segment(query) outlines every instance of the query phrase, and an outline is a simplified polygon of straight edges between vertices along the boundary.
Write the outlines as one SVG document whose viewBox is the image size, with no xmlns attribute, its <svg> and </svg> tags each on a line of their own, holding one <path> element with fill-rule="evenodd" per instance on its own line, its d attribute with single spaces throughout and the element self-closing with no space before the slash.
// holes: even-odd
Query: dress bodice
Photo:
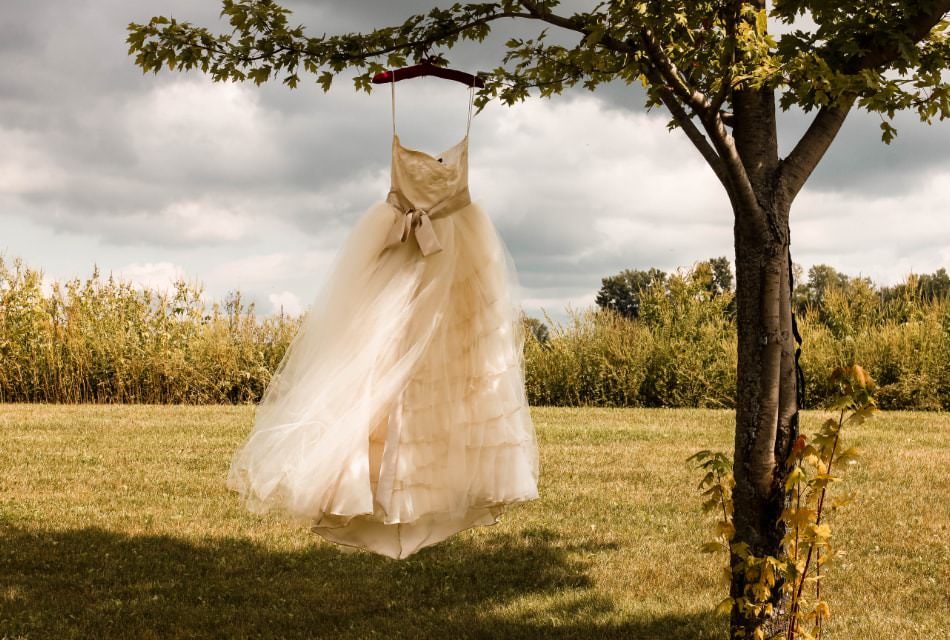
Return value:
<svg viewBox="0 0 950 640">
<path fill-rule="evenodd" d="M 465 136 L 457 143 L 437 156 L 403 146 L 396 132 L 395 97 L 395 78 L 391 81 L 393 132 L 391 174 L 391 187 L 387 200 L 394 212 L 393 225 L 385 238 L 384 251 L 405 244 L 413 236 L 423 257 L 442 251 L 436 227 L 444 223 L 438 221 L 472 204 L 468 188 L 468 143 L 474 100 L 474 86 L 470 90 L 468 120 Z"/>
<path fill-rule="evenodd" d="M 467 189 L 468 185 L 468 135 L 438 156 L 405 147 L 400 142 L 398 136 L 394 134 L 392 150 L 391 187 L 394 191 L 398 191 L 417 208 L 426 209 Z"/>
</svg>

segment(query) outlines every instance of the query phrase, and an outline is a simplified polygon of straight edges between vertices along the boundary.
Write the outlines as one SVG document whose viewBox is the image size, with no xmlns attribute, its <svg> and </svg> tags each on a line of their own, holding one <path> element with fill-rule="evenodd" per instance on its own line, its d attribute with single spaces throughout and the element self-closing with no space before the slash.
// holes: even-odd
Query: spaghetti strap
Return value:
<svg viewBox="0 0 950 640">
<path fill-rule="evenodd" d="M 396 124 L 395 101 L 395 74 L 392 70 L 390 73 L 391 79 L 391 99 L 392 121 L 393 135 L 396 136 Z"/>
<path fill-rule="evenodd" d="M 468 116 L 466 130 L 466 137 L 468 137 L 470 130 L 473 113 L 473 107 L 475 91 L 475 85 L 469 87 L 469 94 Z"/>
</svg>

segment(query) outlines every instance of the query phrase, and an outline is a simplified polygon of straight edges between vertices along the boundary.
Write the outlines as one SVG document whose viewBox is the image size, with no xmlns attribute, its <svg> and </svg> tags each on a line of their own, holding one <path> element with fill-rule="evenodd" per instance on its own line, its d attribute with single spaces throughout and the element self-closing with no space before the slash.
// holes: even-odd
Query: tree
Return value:
<svg viewBox="0 0 950 640">
<path fill-rule="evenodd" d="M 720 257 L 698 262 L 692 269 L 692 277 L 702 282 L 704 287 L 711 297 L 715 297 L 731 291 L 733 287 L 733 277 L 728 258 Z"/>
<path fill-rule="evenodd" d="M 925 274 L 920 276 L 919 285 L 920 294 L 923 299 L 930 301 L 938 299 L 950 297 L 950 276 L 945 268 L 940 268 L 932 274 Z"/>
<path fill-rule="evenodd" d="M 705 261 L 700 264 L 707 265 L 710 272 L 710 280 L 708 286 L 711 294 L 716 295 L 720 295 L 733 289 L 734 280 L 730 264 L 728 258 L 723 256 Z"/>
<path fill-rule="evenodd" d="M 640 300 L 641 290 L 646 289 L 656 283 L 663 284 L 668 274 L 660 270 L 653 268 L 647 270 L 625 270 L 615 275 L 602 278 L 602 286 L 597 295 L 595 301 L 598 306 L 603 309 L 610 309 L 628 318 L 638 318 L 640 311 Z"/>
<path fill-rule="evenodd" d="M 647 270 L 636 270 L 626 269 L 617 274 L 603 278 L 601 287 L 594 301 L 602 309 L 610 309 L 628 318 L 634 319 L 640 316 L 642 291 L 656 285 L 665 286 L 668 279 L 667 273 L 654 267 Z M 696 263 L 689 271 L 689 279 L 699 281 L 712 298 L 732 290 L 733 277 L 729 261 L 724 256 Z"/>
<path fill-rule="evenodd" d="M 259 84 L 275 77 L 295 88 L 302 73 L 312 74 L 326 90 L 338 73 L 356 68 L 355 87 L 369 91 L 371 74 L 421 58 L 434 48 L 450 49 L 461 40 L 483 41 L 497 20 L 514 19 L 544 27 L 536 37 L 511 38 L 477 98 L 479 109 L 494 98 L 508 104 L 526 99 L 534 89 L 547 98 L 578 84 L 592 90 L 610 79 L 644 85 L 648 107 L 666 107 L 672 118 L 670 126 L 682 130 L 720 181 L 734 211 L 738 377 L 734 469 L 735 543 L 744 543 L 756 555 L 779 555 L 783 536 L 779 517 L 784 505 L 785 460 L 796 435 L 798 400 L 791 308 L 789 213 L 793 202 L 854 107 L 882 114 L 882 137 L 887 143 L 896 132 L 890 120 L 899 110 L 914 110 L 925 122 L 950 115 L 950 84 L 941 76 L 950 61 L 949 0 L 883 1 L 776 0 L 769 11 L 764 0 L 647 1 L 607 0 L 577 14 L 557 13 L 557 0 L 507 0 L 450 6 L 407 18 L 403 24 L 359 34 L 307 36 L 302 26 L 290 27 L 287 10 L 270 0 L 223 0 L 223 11 L 232 30 L 218 36 L 206 28 L 161 17 L 129 27 L 130 52 L 143 71 L 200 69 L 216 80 L 251 80 Z M 732 637 L 770 636 L 781 622 L 784 607 L 776 598 L 771 608 L 732 607 Z M 806 131 L 783 159 L 778 154 L 776 108 L 796 106 L 814 115 Z M 745 573 L 734 570 L 730 595 L 738 600 L 747 594 Z M 576 38 L 570 47 L 550 42 L 546 35 L 551 27 Z M 769 19 L 788 25 L 778 38 L 769 34 Z"/>
<path fill-rule="evenodd" d="M 536 318 L 525 315 L 523 317 L 523 322 L 525 330 L 530 332 L 538 343 L 542 345 L 547 344 L 550 338 L 549 328 L 545 322 L 537 318 Z"/>
<path fill-rule="evenodd" d="M 798 285 L 794 290 L 793 297 L 796 313 L 804 315 L 809 307 L 816 311 L 820 314 L 823 308 L 826 295 L 831 289 L 847 289 L 850 279 L 846 274 L 839 273 L 833 266 L 822 264 L 812 266 L 809 270 L 807 281 Z"/>
<path fill-rule="evenodd" d="M 881 288 L 882 299 L 886 302 L 905 297 L 909 295 L 924 301 L 931 301 L 950 297 L 950 275 L 945 268 L 941 267 L 932 274 L 912 275 L 908 277 L 907 282 L 893 286 Z"/>
</svg>

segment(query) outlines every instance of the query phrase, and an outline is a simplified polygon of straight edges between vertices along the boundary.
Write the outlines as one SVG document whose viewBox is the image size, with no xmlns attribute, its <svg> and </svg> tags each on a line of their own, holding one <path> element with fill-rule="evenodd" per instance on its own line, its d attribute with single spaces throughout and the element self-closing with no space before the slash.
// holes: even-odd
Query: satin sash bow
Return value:
<svg viewBox="0 0 950 640">
<path fill-rule="evenodd" d="M 386 199 L 396 212 L 394 223 L 386 239 L 385 248 L 391 248 L 407 241 L 413 234 L 423 256 L 428 256 L 441 251 L 442 247 L 435 232 L 431 219 L 446 216 L 472 203 L 469 192 L 466 188 L 461 191 L 439 202 L 427 209 L 417 208 L 399 191 L 391 190 Z"/>
</svg>

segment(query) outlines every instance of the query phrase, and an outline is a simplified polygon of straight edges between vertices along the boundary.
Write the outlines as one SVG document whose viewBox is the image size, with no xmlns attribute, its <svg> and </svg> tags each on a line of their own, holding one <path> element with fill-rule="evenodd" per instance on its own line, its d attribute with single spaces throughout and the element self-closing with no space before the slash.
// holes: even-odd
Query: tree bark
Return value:
<svg viewBox="0 0 950 640">
<path fill-rule="evenodd" d="M 756 212 L 737 210 L 735 224 L 738 348 L 737 394 L 734 471 L 734 542 L 745 542 L 753 555 L 782 557 L 782 540 L 784 533 L 780 518 L 785 502 L 785 461 L 797 431 L 797 382 L 795 364 L 796 344 L 792 329 L 790 282 L 789 205 L 758 184 L 758 199 L 771 205 Z M 783 626 L 785 617 L 780 595 L 780 585 L 775 586 L 772 599 L 773 615 L 753 616 L 735 606 L 731 621 L 732 637 L 754 638 L 755 628 L 764 628 L 766 638 Z M 733 598 L 748 597 L 746 575 L 734 570 L 730 592 Z M 732 556 L 733 567 L 740 559 Z"/>
</svg>

